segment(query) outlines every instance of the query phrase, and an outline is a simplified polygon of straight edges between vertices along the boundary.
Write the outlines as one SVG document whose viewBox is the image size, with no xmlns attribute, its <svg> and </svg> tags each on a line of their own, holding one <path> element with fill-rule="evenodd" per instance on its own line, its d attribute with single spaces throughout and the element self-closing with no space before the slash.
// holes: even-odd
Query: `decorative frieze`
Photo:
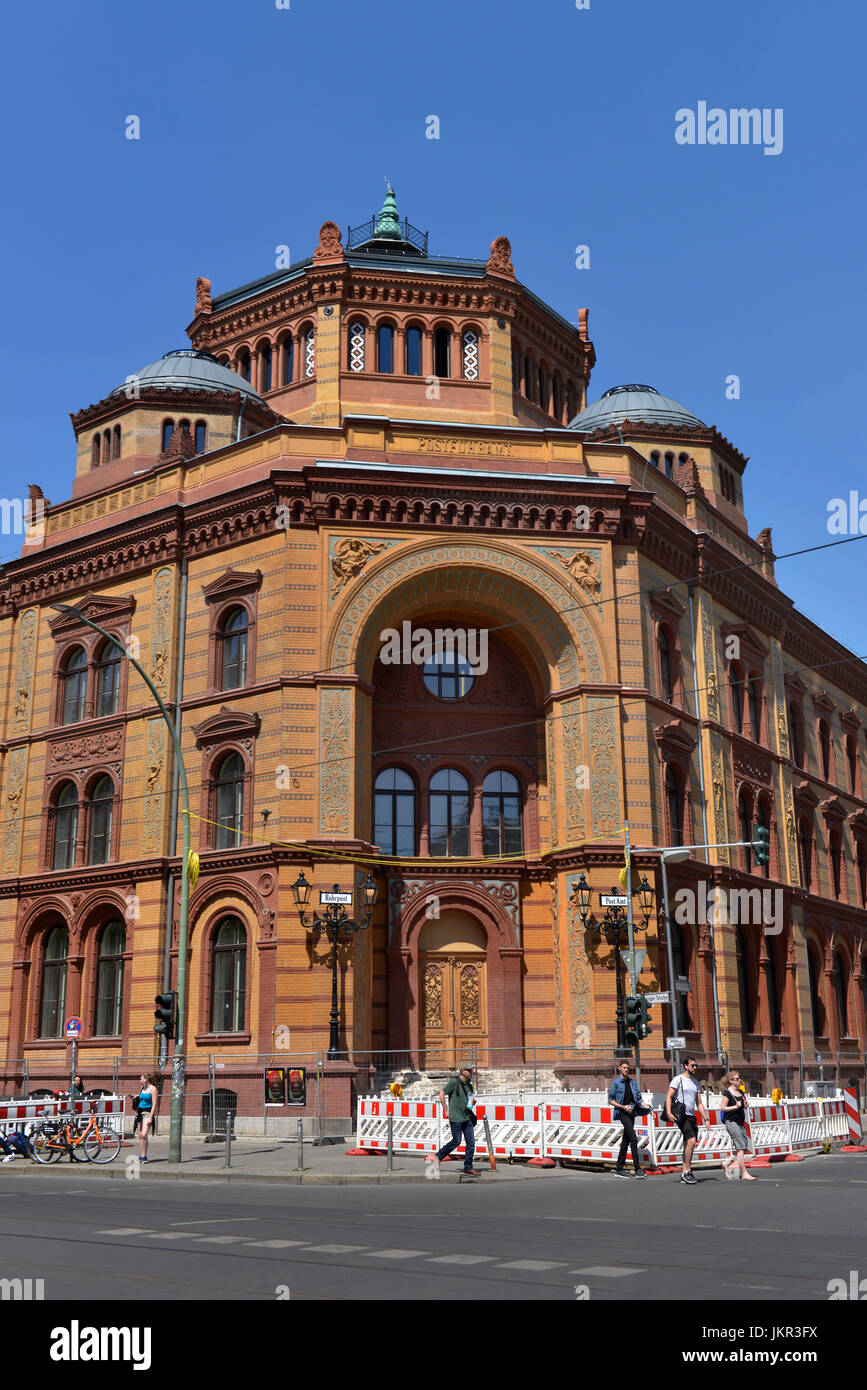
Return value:
<svg viewBox="0 0 867 1390">
<path fill-rule="evenodd" d="M 25 733 L 29 730 L 35 655 L 35 643 L 37 624 L 37 609 L 29 609 L 22 615 L 20 629 L 16 678 L 13 729 L 14 734 Z"/>
</svg>

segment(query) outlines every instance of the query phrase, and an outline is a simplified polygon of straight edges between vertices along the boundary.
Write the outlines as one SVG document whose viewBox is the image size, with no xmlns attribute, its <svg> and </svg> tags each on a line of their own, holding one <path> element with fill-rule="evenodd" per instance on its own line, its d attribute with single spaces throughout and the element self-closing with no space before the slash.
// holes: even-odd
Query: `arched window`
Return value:
<svg viewBox="0 0 867 1390">
<path fill-rule="evenodd" d="M 220 645 L 220 690 L 229 690 L 243 686 L 246 682 L 249 627 L 249 618 L 246 608 L 239 607 L 231 610 L 222 621 L 219 637 Z"/>
<path fill-rule="evenodd" d="M 101 443 L 101 437 L 98 432 L 94 434 L 92 441 L 91 466 L 97 469 L 100 465 Z"/>
<path fill-rule="evenodd" d="M 812 1027 L 814 1038 L 825 1036 L 825 1028 L 824 1009 L 818 987 L 819 972 L 815 952 L 812 947 L 808 947 L 807 954 L 808 979 L 810 999 Z"/>
<path fill-rule="evenodd" d="M 243 350 L 238 357 L 237 373 L 249 383 L 251 380 L 251 356 L 248 350 Z"/>
<path fill-rule="evenodd" d="M 117 711 L 118 703 L 122 656 L 120 650 L 113 643 L 105 642 L 102 648 L 97 667 L 97 685 L 96 716 L 101 717 L 112 715 Z"/>
<path fill-rule="evenodd" d="M 537 372 L 538 384 L 538 403 L 543 410 L 547 410 L 547 378 L 544 368 L 540 365 Z"/>
<path fill-rule="evenodd" d="M 76 647 L 67 655 L 62 672 L 62 708 L 61 723 L 68 724 L 78 722 L 85 717 L 87 686 L 87 657 L 82 647 Z"/>
<path fill-rule="evenodd" d="M 671 651 L 668 633 L 664 625 L 660 624 L 657 631 L 657 647 L 659 659 L 661 690 L 664 697 L 670 704 L 674 698 L 674 688 L 672 668 Z"/>
<path fill-rule="evenodd" d="M 66 926 L 56 926 L 49 933 L 45 943 L 42 965 L 39 1017 L 39 1038 L 59 1037 L 62 1031 L 65 1011 L 68 941 L 68 932 Z"/>
<path fill-rule="evenodd" d="M 766 878 L 770 877 L 771 865 L 770 861 L 771 849 L 770 824 L 770 810 L 766 802 L 760 798 L 756 804 L 756 825 L 768 829 L 768 862 L 763 865 L 756 865 L 753 871 L 761 874 Z"/>
<path fill-rule="evenodd" d="M 443 699 L 459 699 L 468 694 L 474 685 L 473 668 L 464 656 L 454 650 L 437 655 L 423 666 L 423 683 L 431 693 Z"/>
<path fill-rule="evenodd" d="M 858 795 L 858 755 L 856 737 L 850 733 L 846 738 L 846 753 L 850 791 L 853 795 Z"/>
<path fill-rule="evenodd" d="M 283 385 L 291 385 L 294 379 L 295 364 L 294 363 L 294 339 L 290 336 L 283 340 Z"/>
<path fill-rule="evenodd" d="M 451 374 L 451 330 L 445 326 L 441 326 L 435 329 L 434 338 L 434 373 L 437 377 L 448 378 Z"/>
<path fill-rule="evenodd" d="M 163 420 L 162 431 L 162 452 L 165 453 L 168 447 L 174 428 L 174 421 L 170 419 Z"/>
<path fill-rule="evenodd" d="M 742 1032 L 746 1035 L 753 1033 L 754 1025 L 754 997 L 750 985 L 747 949 L 744 934 L 741 927 L 736 927 L 735 932 L 739 1000 Z"/>
<path fill-rule="evenodd" d="M 761 719 L 761 679 L 755 672 L 751 672 L 747 679 L 747 689 L 752 738 L 757 742 L 761 741 L 762 724 Z"/>
<path fill-rule="evenodd" d="M 857 840 L 856 852 L 857 866 L 860 900 L 862 907 L 867 907 L 867 848 L 862 840 Z"/>
<path fill-rule="evenodd" d="M 799 857 L 803 888 L 810 889 L 812 880 L 812 831 L 809 819 L 803 816 L 799 822 L 798 835 Z"/>
<path fill-rule="evenodd" d="M 379 324 L 376 332 L 377 352 L 377 371 L 381 373 L 392 373 L 394 369 L 394 328 L 389 324 Z"/>
<path fill-rule="evenodd" d="M 103 433 L 103 462 L 108 463 L 111 458 L 111 429 L 106 429 Z"/>
<path fill-rule="evenodd" d="M 430 782 L 429 809 L 430 839 L 430 855 L 435 856 L 467 856 L 469 852 L 469 834 L 470 800 L 469 785 L 465 777 L 454 769 L 443 769 L 434 774 Z"/>
<path fill-rule="evenodd" d="M 839 1038 L 842 1039 L 849 1036 L 848 1008 L 848 971 L 842 953 L 838 950 L 834 955 L 835 984 L 838 1016 Z"/>
<path fill-rule="evenodd" d="M 570 383 L 566 390 L 566 414 L 567 422 L 571 420 L 576 412 L 575 405 L 575 396 L 574 389 Z"/>
<path fill-rule="evenodd" d="M 678 846 L 683 844 L 684 817 L 683 812 L 683 791 L 679 771 L 670 762 L 666 767 L 665 784 L 671 841 L 672 846 Z"/>
<path fill-rule="evenodd" d="M 672 953 L 675 976 L 675 983 L 679 979 L 685 982 L 689 981 L 689 965 L 684 937 L 679 924 L 672 922 L 670 926 L 672 945 Z M 678 1027 L 682 1029 L 691 1030 L 693 1025 L 689 1001 L 691 996 L 685 991 L 677 990 L 677 1005 Z"/>
<path fill-rule="evenodd" d="M 416 326 L 410 326 L 406 331 L 405 340 L 406 374 L 418 376 L 422 374 L 422 330 Z"/>
<path fill-rule="evenodd" d="M 244 764 L 240 754 L 232 753 L 225 756 L 219 765 L 215 779 L 216 801 L 216 819 L 215 849 L 222 849 L 240 846 L 243 823 L 244 782 Z"/>
<path fill-rule="evenodd" d="M 835 827 L 829 830 L 829 854 L 831 863 L 833 892 L 835 897 L 840 899 L 842 878 L 842 842 L 840 833 Z"/>
<path fill-rule="evenodd" d="M 413 857 L 416 853 L 415 814 L 415 785 L 411 776 L 400 768 L 389 768 L 380 772 L 376 778 L 374 790 L 374 841 L 383 854 Z"/>
<path fill-rule="evenodd" d="M 262 391 L 268 391 L 272 389 L 272 374 L 273 356 L 271 344 L 269 343 L 263 346 L 260 351 L 260 367 L 262 386 Z"/>
<path fill-rule="evenodd" d="M 673 469 L 674 457 L 673 453 L 665 453 L 665 474 L 667 478 L 672 479 L 673 477 Z"/>
<path fill-rule="evenodd" d="M 201 420 L 196 422 L 195 429 L 195 438 L 194 445 L 196 455 L 206 452 L 207 428 L 206 422 Z"/>
<path fill-rule="evenodd" d="M 743 787 L 738 796 L 738 810 L 740 830 L 740 840 L 745 841 L 752 841 L 752 815 L 751 798 Z M 753 865 L 753 857 L 751 845 L 745 844 L 741 849 L 744 867 L 747 872 L 751 872 Z"/>
<path fill-rule="evenodd" d="M 831 748 L 830 729 L 825 719 L 819 721 L 818 731 L 822 774 L 826 782 L 830 780 Z"/>
<path fill-rule="evenodd" d="M 521 853 L 523 849 L 521 784 L 515 775 L 505 770 L 497 770 L 486 774 L 483 783 L 482 807 L 483 825 L 483 852 L 486 857 Z"/>
<path fill-rule="evenodd" d="M 788 709 L 788 719 L 790 743 L 792 760 L 797 767 L 803 767 L 803 743 L 800 712 L 795 702 L 790 702 Z"/>
<path fill-rule="evenodd" d="M 122 1026 L 123 980 L 125 941 L 125 929 L 121 920 L 112 920 L 101 931 L 98 945 L 96 998 L 94 1022 L 94 1033 L 98 1036 L 121 1036 Z"/>
<path fill-rule="evenodd" d="M 215 933 L 213 949 L 213 971 L 211 1031 L 215 1033 L 244 1032 L 245 1022 L 246 970 L 246 931 L 241 921 L 234 916 L 222 920 Z"/>
<path fill-rule="evenodd" d="M 524 395 L 529 400 L 534 400 L 534 395 L 537 383 L 537 378 L 531 357 L 525 354 L 524 361 Z"/>
<path fill-rule="evenodd" d="M 769 1028 L 772 1035 L 777 1036 L 782 1033 L 782 1021 L 777 969 L 777 951 L 773 937 L 767 937 L 768 960 L 766 966 Z"/>
<path fill-rule="evenodd" d="M 121 428 L 119 424 L 114 427 L 113 431 L 112 460 L 119 459 L 121 454 Z"/>
<path fill-rule="evenodd" d="M 660 455 L 658 451 L 653 451 L 650 455 L 650 464 L 658 470 L 660 465 Z"/>
<path fill-rule="evenodd" d="M 68 782 L 63 784 L 56 798 L 54 810 L 54 839 L 52 867 L 55 870 L 72 868 L 75 862 L 78 825 L 78 794 L 74 783 Z"/>
<path fill-rule="evenodd" d="M 742 673 L 736 664 L 732 663 L 729 669 L 729 680 L 731 696 L 733 726 L 736 732 L 743 733 L 744 695 L 744 685 Z"/>
<path fill-rule="evenodd" d="M 364 323 L 360 321 L 355 321 L 350 324 L 348 340 L 349 350 L 349 369 L 357 374 L 365 371 L 366 363 L 366 328 Z"/>
<path fill-rule="evenodd" d="M 111 778 L 106 775 L 99 778 L 91 793 L 89 807 L 88 840 L 88 864 L 104 864 L 110 859 L 114 793 L 114 786 Z"/>
</svg>

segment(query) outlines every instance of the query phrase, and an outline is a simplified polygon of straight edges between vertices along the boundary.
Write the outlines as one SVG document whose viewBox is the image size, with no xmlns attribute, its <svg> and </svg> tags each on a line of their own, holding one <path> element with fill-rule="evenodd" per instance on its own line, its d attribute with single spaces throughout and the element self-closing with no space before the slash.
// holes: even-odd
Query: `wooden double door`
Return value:
<svg viewBox="0 0 867 1390">
<path fill-rule="evenodd" d="M 443 915 L 443 920 L 427 924 L 422 934 L 419 969 L 421 1015 L 420 1046 L 424 1053 L 423 1067 L 454 1067 L 472 1055 L 474 1049 L 481 1059 L 487 1044 L 486 943 L 483 931 L 472 918 L 456 912 Z"/>
</svg>

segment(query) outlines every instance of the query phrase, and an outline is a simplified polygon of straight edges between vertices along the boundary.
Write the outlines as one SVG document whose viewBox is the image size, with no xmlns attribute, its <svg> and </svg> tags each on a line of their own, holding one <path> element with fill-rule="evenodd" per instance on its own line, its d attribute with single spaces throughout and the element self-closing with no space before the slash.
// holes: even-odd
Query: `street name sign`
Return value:
<svg viewBox="0 0 867 1390">
<path fill-rule="evenodd" d="M 351 905 L 353 900 L 352 894 L 348 892 L 330 891 L 320 891 L 320 905 Z"/>
<path fill-rule="evenodd" d="M 628 907 L 628 897 L 625 895 L 603 894 L 600 897 L 601 906 L 606 907 Z"/>
</svg>

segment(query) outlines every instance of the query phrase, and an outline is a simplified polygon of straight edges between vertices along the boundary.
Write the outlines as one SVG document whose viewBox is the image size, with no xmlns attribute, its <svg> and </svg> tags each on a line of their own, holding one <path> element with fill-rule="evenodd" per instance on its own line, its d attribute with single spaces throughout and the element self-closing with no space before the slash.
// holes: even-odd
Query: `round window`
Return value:
<svg viewBox="0 0 867 1390">
<path fill-rule="evenodd" d="M 457 654 L 448 654 L 434 659 L 426 663 L 423 669 L 423 679 L 428 690 L 438 698 L 455 700 L 463 698 L 471 691 L 475 680 L 470 664 L 465 658 Z"/>
</svg>

